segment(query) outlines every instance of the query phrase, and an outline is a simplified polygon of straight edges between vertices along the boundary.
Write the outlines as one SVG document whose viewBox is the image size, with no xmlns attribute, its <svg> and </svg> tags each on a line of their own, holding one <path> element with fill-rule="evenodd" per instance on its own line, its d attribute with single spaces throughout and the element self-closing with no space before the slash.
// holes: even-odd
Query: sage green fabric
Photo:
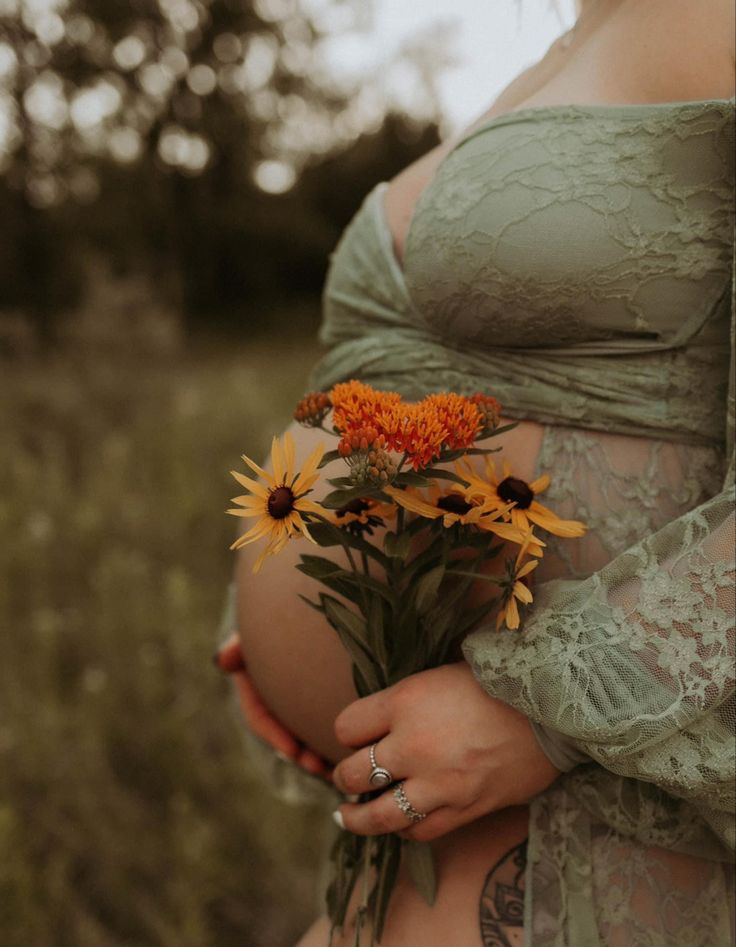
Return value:
<svg viewBox="0 0 736 947">
<path fill-rule="evenodd" d="M 465 643 L 465 655 L 486 690 L 520 709 L 553 739 L 595 761 L 572 769 L 531 804 L 525 942 L 536 947 L 710 947 L 731 944 L 734 829 L 734 648 L 733 473 L 725 475 L 733 449 L 733 296 L 734 103 L 722 100 L 658 105 L 527 108 L 489 121 L 452 150 L 419 200 L 407 238 L 403 270 L 395 258 L 383 208 L 385 184 L 371 192 L 335 250 L 325 289 L 322 339 L 330 348 L 312 375 L 319 389 L 352 377 L 417 398 L 434 390 L 487 391 L 500 399 L 506 416 L 545 423 L 543 446 L 536 465 L 554 478 L 544 500 L 563 515 L 587 520 L 591 528 L 584 541 L 550 543 L 522 633 L 476 630 Z"/>
</svg>

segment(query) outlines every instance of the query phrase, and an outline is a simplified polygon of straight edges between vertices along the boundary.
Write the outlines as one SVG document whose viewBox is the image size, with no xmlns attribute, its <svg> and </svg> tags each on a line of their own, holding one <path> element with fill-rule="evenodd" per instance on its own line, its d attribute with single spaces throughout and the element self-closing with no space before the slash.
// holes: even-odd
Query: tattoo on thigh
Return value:
<svg viewBox="0 0 736 947">
<path fill-rule="evenodd" d="M 483 947 L 521 947 L 523 935 L 524 889 L 524 876 L 526 865 L 527 839 L 504 855 L 491 869 L 485 879 L 480 900 L 480 928 Z"/>
</svg>

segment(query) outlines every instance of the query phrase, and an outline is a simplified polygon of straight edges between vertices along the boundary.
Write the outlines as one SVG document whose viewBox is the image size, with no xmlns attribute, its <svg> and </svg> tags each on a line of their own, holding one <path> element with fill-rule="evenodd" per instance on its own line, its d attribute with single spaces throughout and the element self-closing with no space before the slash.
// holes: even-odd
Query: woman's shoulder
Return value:
<svg viewBox="0 0 736 947">
<path fill-rule="evenodd" d="M 703 0 L 697 4 L 689 0 L 650 0 L 632 5 L 631 37 L 630 53 L 644 84 L 655 92 L 659 101 L 707 100 L 734 96 L 734 69 L 736 65 L 736 8 L 731 0 Z"/>
</svg>

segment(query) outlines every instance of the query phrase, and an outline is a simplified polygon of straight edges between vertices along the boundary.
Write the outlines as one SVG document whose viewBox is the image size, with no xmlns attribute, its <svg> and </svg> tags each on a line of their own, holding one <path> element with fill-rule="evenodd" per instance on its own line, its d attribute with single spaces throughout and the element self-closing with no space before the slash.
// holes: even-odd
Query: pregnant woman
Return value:
<svg viewBox="0 0 736 947">
<path fill-rule="evenodd" d="M 572 30 L 506 89 L 474 126 L 370 193 L 334 253 L 326 288 L 322 337 L 331 349 L 313 373 L 316 388 L 354 377 L 413 399 L 436 390 L 493 393 L 518 426 L 503 438 L 504 456 L 520 479 L 552 474 L 545 499 L 560 515 L 588 522 L 588 535 L 571 543 L 550 539 L 524 629 L 517 634 L 479 628 L 464 642 L 465 661 L 419 674 L 381 694 L 356 701 L 348 660 L 333 631 L 298 598 L 314 589 L 294 568 L 301 548 L 293 543 L 255 579 L 250 572 L 258 550 L 243 549 L 237 567 L 237 622 L 249 673 L 238 681 L 252 717 L 254 687 L 274 729 L 310 748 L 301 762 L 336 761 L 335 785 L 346 794 L 368 791 L 371 757 L 401 780 L 412 808 L 428 816 L 414 827 L 389 790 L 367 803 L 340 805 L 337 818 L 356 834 L 400 833 L 433 841 L 439 877 L 437 902 L 427 907 L 406 877 L 399 879 L 384 932 L 383 947 L 485 947 L 524 943 L 540 947 L 718 947 L 732 942 L 730 853 L 733 849 L 733 489 L 723 489 L 732 445 L 733 416 L 727 417 L 733 280 L 734 10 L 730 0 L 589 0 Z M 299 947 L 328 947 L 329 925 L 323 917 L 304 935 Z M 293 429 L 300 460 L 320 438 L 313 430 Z M 333 943 L 352 944 L 348 927 Z"/>
</svg>

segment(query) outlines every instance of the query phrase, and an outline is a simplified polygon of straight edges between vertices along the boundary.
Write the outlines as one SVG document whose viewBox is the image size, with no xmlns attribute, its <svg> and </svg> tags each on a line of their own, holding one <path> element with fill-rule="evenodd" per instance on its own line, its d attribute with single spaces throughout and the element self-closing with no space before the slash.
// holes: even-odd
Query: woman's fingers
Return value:
<svg viewBox="0 0 736 947">
<path fill-rule="evenodd" d="M 375 798 L 368 802 L 354 804 L 344 803 L 338 810 L 345 829 L 357 835 L 370 836 L 402 831 L 416 828 L 430 822 L 435 811 L 440 808 L 441 802 L 432 791 L 431 786 L 417 779 L 412 779 L 388 788 Z M 411 817 L 411 813 L 426 816 L 421 820 Z"/>
<path fill-rule="evenodd" d="M 371 747 L 365 747 L 343 760 L 336 766 L 333 776 L 333 780 L 337 789 L 345 794 L 360 794 L 382 788 L 382 784 L 371 784 L 370 779 L 373 768 L 371 757 Z M 389 775 L 389 782 L 394 782 L 407 776 L 407 774 L 392 748 L 394 742 L 390 736 L 373 746 L 376 766 L 386 771 Z"/>
<path fill-rule="evenodd" d="M 213 660 L 218 669 L 226 673 L 233 673 L 239 670 L 245 670 L 245 663 L 237 634 L 233 633 L 220 647 L 214 656 Z"/>
<path fill-rule="evenodd" d="M 241 710 L 248 725 L 253 732 L 277 751 L 283 754 L 290 759 L 296 760 L 300 749 L 299 744 L 293 735 L 270 714 L 260 698 L 250 679 L 245 671 L 239 671 L 232 674 Z"/>
<path fill-rule="evenodd" d="M 331 768 L 328 763 L 312 750 L 308 748 L 302 748 L 299 752 L 296 761 L 300 767 L 310 774 L 321 777 L 331 782 Z"/>
<path fill-rule="evenodd" d="M 278 754 L 295 763 L 309 773 L 323 778 L 329 781 L 331 777 L 331 766 L 316 753 L 308 748 L 303 747 L 299 742 L 270 712 L 260 697 L 247 672 L 245 662 L 237 634 L 233 633 L 218 650 L 214 657 L 214 663 L 222 671 L 230 675 L 235 686 L 242 714 L 248 726 L 254 734 L 274 749 Z"/>
<path fill-rule="evenodd" d="M 359 747 L 371 744 L 389 732 L 391 720 L 390 704 L 393 687 L 354 701 L 342 711 L 335 720 L 334 729 L 338 741 L 346 746 Z"/>
</svg>

